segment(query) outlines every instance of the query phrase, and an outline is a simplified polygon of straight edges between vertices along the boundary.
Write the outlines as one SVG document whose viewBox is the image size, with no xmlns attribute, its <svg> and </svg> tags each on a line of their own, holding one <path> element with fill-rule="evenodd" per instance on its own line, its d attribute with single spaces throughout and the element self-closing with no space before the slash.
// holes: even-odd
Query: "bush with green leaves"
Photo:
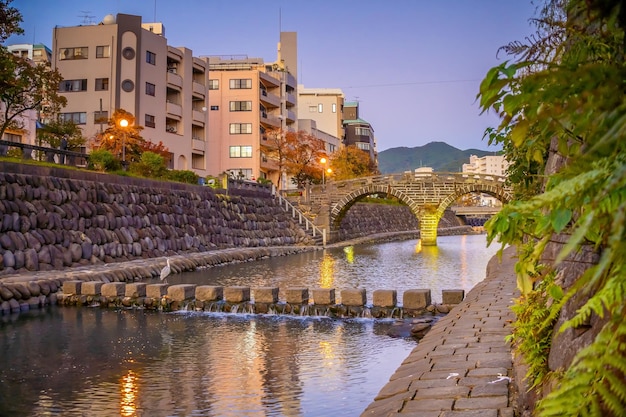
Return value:
<svg viewBox="0 0 626 417">
<path fill-rule="evenodd" d="M 121 169 L 121 163 L 109 150 L 94 150 L 89 156 L 88 163 L 88 169 L 104 172 L 116 171 Z"/>
<path fill-rule="evenodd" d="M 171 170 L 167 172 L 167 179 L 173 181 L 191 184 L 198 184 L 199 176 L 195 172 L 187 170 Z"/>
<path fill-rule="evenodd" d="M 508 173 L 517 197 L 487 223 L 488 240 L 517 246 L 519 257 L 516 266 L 518 286 L 522 294 L 514 308 L 517 314 L 512 341 L 529 365 L 527 378 L 540 395 L 549 387 L 556 387 L 539 401 L 535 413 L 539 416 L 626 416 L 626 232 L 626 118 L 625 69 L 626 21 L 621 1 L 588 2 L 584 0 L 547 0 L 540 10 L 536 35 L 504 47 L 505 52 L 518 57 L 515 62 L 506 62 L 490 70 L 479 87 L 482 110 L 494 110 L 501 116 L 501 125 L 486 132 L 490 142 L 502 145 L 507 158 L 512 164 Z M 599 318 L 594 340 L 577 353 L 566 369 L 549 369 L 548 359 L 555 337 L 568 329 L 585 329 L 592 315 Z M 586 248 L 597 253 L 598 263 L 586 269 L 566 285 L 552 278 L 560 272 L 564 261 Z M 564 324 L 554 328 L 569 301 L 580 300 L 582 306 L 561 320 Z M 565 242 L 554 260 L 545 255 L 557 235 Z"/>
<path fill-rule="evenodd" d="M 138 162 L 131 164 L 130 168 L 132 172 L 147 178 L 151 178 L 155 179 L 164 178 L 167 174 L 167 169 L 164 158 L 160 155 L 153 152 L 146 151 L 142 153 Z"/>
</svg>

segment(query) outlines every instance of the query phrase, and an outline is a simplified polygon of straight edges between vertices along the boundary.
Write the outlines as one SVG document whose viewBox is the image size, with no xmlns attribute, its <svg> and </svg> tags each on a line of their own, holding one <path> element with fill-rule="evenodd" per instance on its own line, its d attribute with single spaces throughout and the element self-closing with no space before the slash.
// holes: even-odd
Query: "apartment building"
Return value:
<svg viewBox="0 0 626 417">
<path fill-rule="evenodd" d="M 345 130 L 345 135 L 344 144 L 347 146 L 353 145 L 362 150 L 369 153 L 370 159 L 378 166 L 376 144 L 373 127 L 365 120 L 360 118 L 359 111 L 359 103 L 355 101 L 356 102 L 344 102 L 344 115 L 343 126 Z"/>
<path fill-rule="evenodd" d="M 42 44 L 15 44 L 7 46 L 7 50 L 13 54 L 22 58 L 30 60 L 36 64 L 42 64 L 50 65 L 52 61 L 52 51 L 46 46 Z"/>
<path fill-rule="evenodd" d="M 1 139 L 10 142 L 36 145 L 36 130 L 38 123 L 38 119 L 39 113 L 35 110 L 26 110 L 15 119 L 15 124 L 8 127 Z M 30 61 L 35 65 L 40 64 L 51 65 L 51 50 L 43 44 L 13 44 L 6 47 L 8 51 L 14 55 Z M 3 103 L 0 103 L 0 112 L 4 112 L 5 108 Z"/>
<path fill-rule="evenodd" d="M 69 27 L 56 27 L 53 32 L 52 65 L 65 77 L 59 89 L 69 102 L 60 115 L 61 119 L 74 121 L 80 126 L 86 138 L 91 139 L 107 128 L 106 122 L 117 109 L 122 109 L 134 114 L 136 124 L 145 127 L 141 132 L 143 138 L 155 143 L 162 142 L 170 151 L 170 169 L 191 170 L 202 176 L 207 175 L 208 103 L 208 65 L 206 60 L 194 56 L 188 48 L 168 46 L 164 26 L 160 23 L 142 23 L 141 16 L 118 14 L 106 16 L 100 24 Z"/>
<path fill-rule="evenodd" d="M 261 58 L 249 58 L 245 56 L 206 56 L 209 71 L 208 122 L 211 128 L 208 158 L 209 174 L 218 175 L 225 172 L 237 178 L 250 179 L 266 178 L 276 184 L 281 175 L 277 164 L 263 152 L 263 148 L 272 145 L 267 139 L 266 132 L 273 129 L 281 129 L 285 131 L 298 131 L 297 110 L 297 34 L 293 32 L 281 32 L 276 61 L 267 63 Z M 286 184 L 285 178 L 281 178 L 281 184 Z"/>
<path fill-rule="evenodd" d="M 304 85 L 298 85 L 298 120 L 299 128 L 321 139 L 325 142 L 326 150 L 329 154 L 333 152 L 343 145 L 344 132 L 343 119 L 344 95 L 342 89 L 326 88 L 305 88 Z"/>
<path fill-rule="evenodd" d="M 470 155 L 470 162 L 467 164 L 463 164 L 462 168 L 462 172 L 467 173 L 471 173 L 491 175 L 506 176 L 506 172 L 510 164 L 503 155 L 489 155 L 481 157 L 474 155 Z"/>
</svg>

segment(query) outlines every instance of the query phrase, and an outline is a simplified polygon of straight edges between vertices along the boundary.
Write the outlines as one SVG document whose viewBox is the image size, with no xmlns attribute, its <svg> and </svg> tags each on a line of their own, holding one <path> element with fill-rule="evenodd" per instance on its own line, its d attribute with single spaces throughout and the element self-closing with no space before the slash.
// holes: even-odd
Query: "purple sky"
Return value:
<svg viewBox="0 0 626 417">
<path fill-rule="evenodd" d="M 471 148 L 490 149 L 482 138 L 485 128 L 499 124 L 494 114 L 481 115 L 475 100 L 479 84 L 488 69 L 512 58 L 502 54 L 496 56 L 499 47 L 533 33 L 529 19 L 535 16 L 535 5 L 529 0 L 240 0 L 14 0 L 10 5 L 19 9 L 23 16 L 24 36 L 10 38 L 6 43 L 42 43 L 52 48 L 52 29 L 56 26 L 71 26 L 100 22 L 105 15 L 120 13 L 141 15 L 143 22 L 163 21 L 169 45 L 191 48 L 195 55 L 245 55 L 262 58 L 268 62 L 275 61 L 279 31 L 295 31 L 298 35 L 298 82 L 308 88 L 341 88 L 349 101 L 359 100 L 361 117 L 374 127 L 379 151 L 399 146 L 412 147 L 421 146 L 433 141 L 442 141 L 463 150 Z"/>
</svg>

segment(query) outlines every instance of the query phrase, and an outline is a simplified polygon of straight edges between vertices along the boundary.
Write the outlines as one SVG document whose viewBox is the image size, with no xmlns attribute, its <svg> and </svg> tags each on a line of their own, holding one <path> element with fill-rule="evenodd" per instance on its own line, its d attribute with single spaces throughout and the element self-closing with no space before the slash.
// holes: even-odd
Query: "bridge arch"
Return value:
<svg viewBox="0 0 626 417">
<path fill-rule="evenodd" d="M 343 196 L 331 209 L 330 220 L 331 231 L 335 231 L 339 229 L 341 222 L 350 208 L 361 199 L 367 196 L 375 194 L 382 194 L 395 197 L 403 203 L 410 207 L 413 212 L 419 220 L 419 214 L 412 209 L 417 206 L 410 197 L 400 190 L 390 186 L 391 185 L 369 184 L 369 185 L 356 189 Z"/>
<path fill-rule="evenodd" d="M 395 174 L 391 175 L 364 178 L 327 184 L 328 189 L 317 195 L 324 202 L 321 206 L 327 208 L 325 220 L 321 227 L 327 227 L 332 234 L 339 230 L 341 222 L 352 205 L 367 195 L 379 194 L 396 197 L 400 201 L 407 205 L 418 220 L 423 245 L 436 245 L 438 223 L 447 208 L 463 195 L 476 192 L 490 195 L 505 203 L 509 202 L 512 198 L 511 190 L 505 183 L 505 178 L 482 174 L 470 175 L 459 173 L 434 173 L 426 176 L 411 176 Z"/>
</svg>

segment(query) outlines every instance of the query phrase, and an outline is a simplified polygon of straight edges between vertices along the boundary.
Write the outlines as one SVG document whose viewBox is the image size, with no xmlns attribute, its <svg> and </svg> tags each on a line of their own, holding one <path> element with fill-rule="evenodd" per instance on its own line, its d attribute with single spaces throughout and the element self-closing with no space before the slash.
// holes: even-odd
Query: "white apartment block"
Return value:
<svg viewBox="0 0 626 417">
<path fill-rule="evenodd" d="M 471 173 L 493 175 L 502 176 L 506 176 L 506 172 L 510 163 L 501 155 L 491 155 L 480 157 L 471 154 L 469 163 L 462 165 L 462 173 Z"/>
<path fill-rule="evenodd" d="M 208 66 L 207 61 L 193 56 L 192 51 L 186 48 L 169 46 L 165 37 L 165 29 L 161 23 L 142 23 L 140 16 L 118 14 L 106 16 L 100 24 L 69 27 L 56 27 L 53 32 L 52 66 L 60 71 L 64 79 L 59 89 L 69 102 L 60 115 L 64 119 L 73 121 L 80 126 L 85 137 L 89 140 L 106 128 L 106 122 L 118 108 L 134 114 L 136 124 L 145 127 L 141 132 L 143 138 L 157 144 L 161 141 L 171 154 L 170 168 L 181 170 L 192 170 L 204 177 L 208 172 L 207 159 L 208 119 Z"/>
</svg>

